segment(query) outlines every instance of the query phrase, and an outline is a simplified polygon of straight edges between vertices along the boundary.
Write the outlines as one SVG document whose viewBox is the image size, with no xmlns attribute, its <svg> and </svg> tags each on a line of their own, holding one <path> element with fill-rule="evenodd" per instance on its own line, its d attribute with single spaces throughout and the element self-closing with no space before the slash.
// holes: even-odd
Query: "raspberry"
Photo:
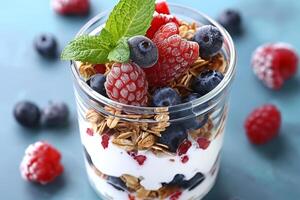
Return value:
<svg viewBox="0 0 300 200">
<path fill-rule="evenodd" d="M 94 132 L 92 128 L 87 128 L 86 131 L 87 135 L 92 136 L 94 135 Z"/>
<path fill-rule="evenodd" d="M 97 64 L 94 66 L 94 70 L 95 68 L 96 73 L 105 74 L 106 68 L 107 67 L 103 64 Z"/>
<path fill-rule="evenodd" d="M 297 54 L 293 48 L 289 44 L 283 43 L 274 43 L 272 44 L 266 44 L 257 48 L 254 53 L 252 59 L 252 65 L 254 72 L 260 80 L 262 80 L 266 86 L 272 89 L 277 90 L 281 89 L 285 81 L 289 79 L 296 74 L 297 70 L 298 62 L 298 58 Z"/>
<path fill-rule="evenodd" d="M 250 141 L 254 144 L 264 144 L 266 143 L 276 136 L 277 136 L 281 125 L 281 115 L 279 110 L 273 105 L 268 105 L 268 104 L 254 110 L 247 118 L 244 125 L 246 130 L 247 135 Z"/>
<path fill-rule="evenodd" d="M 55 11 L 59 14 L 64 15 L 84 15 L 88 13 L 90 7 L 90 3 L 89 0 L 52 0 L 52 6 Z"/>
<path fill-rule="evenodd" d="M 136 160 L 139 165 L 143 165 L 147 158 L 146 156 L 142 155 L 138 155 L 137 152 L 133 151 L 129 151 L 131 152 L 126 152 L 135 160 L 135 162 Z"/>
<path fill-rule="evenodd" d="M 202 137 L 199 137 L 197 140 L 198 145 L 200 149 L 206 150 L 209 146 L 211 142 L 207 139 Z"/>
<path fill-rule="evenodd" d="M 152 20 L 151 25 L 146 34 L 147 37 L 151 39 L 152 39 L 157 31 L 164 25 L 168 23 L 173 22 L 178 26 L 179 26 L 179 22 L 178 22 L 177 18 L 171 15 L 163 14 L 155 12 Z"/>
<path fill-rule="evenodd" d="M 102 138 L 101 144 L 104 149 L 108 148 L 110 136 L 110 135 L 106 133 L 104 134 L 103 134 L 101 138 Z"/>
<path fill-rule="evenodd" d="M 186 154 L 192 145 L 192 143 L 188 140 L 186 140 L 182 143 L 181 143 L 177 150 L 178 155 L 180 156 Z"/>
<path fill-rule="evenodd" d="M 150 68 L 144 69 L 150 86 L 165 86 L 169 83 L 175 79 L 179 77 L 188 70 L 189 66 L 197 60 L 199 56 L 199 45 L 195 42 L 188 41 L 181 38 L 178 34 L 178 26 L 174 23 L 168 23 L 160 28 L 155 35 L 153 40 L 157 47 L 159 52 L 159 57 L 158 61 L 154 66 Z"/>
<path fill-rule="evenodd" d="M 133 63 L 124 63 L 122 64 L 118 63 L 114 63 L 111 70 L 107 76 L 107 81 L 106 79 L 105 85 L 106 91 L 109 98 L 118 102 L 130 105 L 143 106 L 147 105 L 148 98 L 147 94 L 148 90 L 148 83 L 146 79 L 145 73 L 143 71 L 140 67 Z"/>
<path fill-rule="evenodd" d="M 189 161 L 189 157 L 187 155 L 183 155 L 185 156 L 181 157 L 181 161 L 183 164 L 188 162 Z"/>
<path fill-rule="evenodd" d="M 182 194 L 182 192 L 181 191 L 177 191 L 173 193 L 172 193 L 169 199 L 172 200 L 178 200 Z"/>
<path fill-rule="evenodd" d="M 170 12 L 169 7 L 166 1 L 164 0 L 160 0 L 156 2 L 155 8 L 156 12 L 164 14 L 168 14 L 169 16 Z"/>
<path fill-rule="evenodd" d="M 42 184 L 46 184 L 52 181 L 63 172 L 63 167 L 60 162 L 61 158 L 61 154 L 54 147 L 49 144 L 45 142 L 36 142 L 36 143 L 29 145 L 25 152 L 25 156 L 24 156 L 22 161 L 20 167 L 21 174 L 23 178 L 29 181 L 36 182 Z"/>
</svg>

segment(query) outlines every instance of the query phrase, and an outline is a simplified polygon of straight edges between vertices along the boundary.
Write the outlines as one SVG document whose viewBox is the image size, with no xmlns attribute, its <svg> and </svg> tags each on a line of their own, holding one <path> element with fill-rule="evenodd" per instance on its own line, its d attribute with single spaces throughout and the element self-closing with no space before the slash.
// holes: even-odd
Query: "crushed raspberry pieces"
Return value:
<svg viewBox="0 0 300 200">
<path fill-rule="evenodd" d="M 147 157 L 143 155 L 139 155 L 134 158 L 138 163 L 139 165 L 143 165 L 145 161 L 147 158 Z"/>
<path fill-rule="evenodd" d="M 178 148 L 177 152 L 179 156 L 183 155 L 187 153 L 189 149 L 192 145 L 191 141 L 187 140 L 185 140 Z"/>
<path fill-rule="evenodd" d="M 172 195 L 171 193 L 170 200 L 178 200 L 182 194 L 182 192 L 181 191 L 178 191 L 174 192 Z"/>
<path fill-rule="evenodd" d="M 128 194 L 128 200 L 135 200 L 135 196 L 134 196 L 130 194 Z"/>
<path fill-rule="evenodd" d="M 187 163 L 189 161 L 189 157 L 187 155 L 183 155 L 185 156 L 181 157 L 181 162 L 183 163 Z"/>
<path fill-rule="evenodd" d="M 129 151 L 131 152 L 127 152 L 133 159 L 137 161 L 139 165 L 143 165 L 147 158 L 146 156 L 142 155 L 138 155 L 137 152 L 133 151 Z"/>
<path fill-rule="evenodd" d="M 93 129 L 89 128 L 87 128 L 86 131 L 87 135 L 92 136 L 94 135 L 94 133 Z"/>
<path fill-rule="evenodd" d="M 211 142 L 207 139 L 202 137 L 199 137 L 197 140 L 197 142 L 199 146 L 200 149 L 206 150 L 209 146 Z"/>
<path fill-rule="evenodd" d="M 109 135 L 105 133 L 105 134 L 102 135 L 102 139 L 101 143 L 103 148 L 106 149 L 108 147 L 109 143 L 110 136 Z"/>
<path fill-rule="evenodd" d="M 94 70 L 95 68 L 96 73 L 103 74 L 104 74 L 106 70 L 106 66 L 103 64 L 97 64 L 94 66 Z"/>
</svg>

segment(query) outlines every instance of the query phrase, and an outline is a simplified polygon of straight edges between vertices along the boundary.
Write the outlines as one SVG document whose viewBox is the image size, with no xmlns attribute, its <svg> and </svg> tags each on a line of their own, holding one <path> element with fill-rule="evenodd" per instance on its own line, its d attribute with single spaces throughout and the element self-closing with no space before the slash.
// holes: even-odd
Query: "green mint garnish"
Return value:
<svg viewBox="0 0 300 200">
<path fill-rule="evenodd" d="M 129 39 L 126 37 L 122 37 L 118 42 L 116 47 L 112 50 L 110 52 L 108 56 L 109 61 L 114 61 L 122 63 L 128 61 L 130 56 L 130 52 L 127 40 Z"/>
<path fill-rule="evenodd" d="M 130 53 L 127 40 L 130 37 L 138 35 L 144 35 L 150 26 L 155 8 L 155 0 L 120 0 L 111 13 L 104 28 L 99 35 L 93 36 L 86 35 L 78 37 L 66 46 L 61 56 L 63 60 L 73 60 L 98 64 L 105 63 L 109 61 L 122 62 L 128 61 Z"/>
</svg>

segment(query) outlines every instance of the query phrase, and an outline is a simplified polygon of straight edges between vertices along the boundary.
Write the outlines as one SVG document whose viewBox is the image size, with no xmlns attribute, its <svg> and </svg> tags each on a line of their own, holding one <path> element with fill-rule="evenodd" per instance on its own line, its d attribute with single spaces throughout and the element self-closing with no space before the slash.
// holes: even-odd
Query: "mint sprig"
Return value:
<svg viewBox="0 0 300 200">
<path fill-rule="evenodd" d="M 66 46 L 61 56 L 63 60 L 73 60 L 98 64 L 105 63 L 108 61 L 125 62 L 129 60 L 130 53 L 127 40 L 130 37 L 138 35 L 144 35 L 150 26 L 155 8 L 155 0 L 120 0 L 111 13 L 104 28 L 99 35 L 94 36 L 86 35 L 78 37 Z"/>
</svg>

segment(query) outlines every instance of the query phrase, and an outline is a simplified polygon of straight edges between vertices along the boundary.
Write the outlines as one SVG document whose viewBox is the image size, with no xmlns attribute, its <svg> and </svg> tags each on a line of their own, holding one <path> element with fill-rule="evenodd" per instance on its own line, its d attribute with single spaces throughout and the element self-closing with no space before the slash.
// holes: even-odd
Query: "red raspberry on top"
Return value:
<svg viewBox="0 0 300 200">
<path fill-rule="evenodd" d="M 169 7 L 166 1 L 167 0 L 157 0 L 156 3 L 155 8 L 156 12 L 164 14 L 168 14 L 169 16 L 170 12 Z"/>
<path fill-rule="evenodd" d="M 151 24 L 150 28 L 147 31 L 146 36 L 151 39 L 152 39 L 157 31 L 164 25 L 170 22 L 174 22 L 177 25 L 179 25 L 179 23 L 176 17 L 172 16 L 173 15 L 162 14 L 155 12 Z"/>
<path fill-rule="evenodd" d="M 281 115 L 279 110 L 273 105 L 264 105 L 254 110 L 247 118 L 245 122 L 245 129 L 248 137 L 250 141 L 254 144 L 264 144 L 266 143 L 276 136 L 277 136 L 280 129 L 281 123 Z"/>
<path fill-rule="evenodd" d="M 89 0 L 52 0 L 52 6 L 55 11 L 59 14 L 64 15 L 84 15 L 88 13 L 89 12 L 90 4 Z"/>
<path fill-rule="evenodd" d="M 257 48 L 253 55 L 252 60 L 252 65 L 254 72 L 260 80 L 262 80 L 267 87 L 277 90 L 281 89 L 285 81 L 289 79 L 296 74 L 297 70 L 298 62 L 298 58 L 297 54 L 293 48 L 289 44 L 283 43 L 276 43 L 272 44 L 266 44 Z"/>
<path fill-rule="evenodd" d="M 108 97 L 113 100 L 122 103 L 130 105 L 143 106 L 147 105 L 148 98 L 147 94 L 148 90 L 148 83 L 146 79 L 145 73 L 143 71 L 140 67 L 133 63 L 124 63 L 122 64 L 118 63 L 114 63 L 111 70 L 107 75 L 105 86 Z"/>
<path fill-rule="evenodd" d="M 178 35 L 179 32 L 178 27 L 175 23 L 168 23 L 160 28 L 155 35 L 153 41 L 157 46 L 159 53 L 159 58 L 157 63 L 153 67 L 144 69 L 150 86 L 165 86 L 169 83 L 175 79 L 179 77 L 188 70 L 189 66 L 197 60 L 199 56 L 199 47 L 198 43 L 185 40 Z"/>
<path fill-rule="evenodd" d="M 30 181 L 36 182 L 42 184 L 46 184 L 53 181 L 57 176 L 61 175 L 63 171 L 63 167 L 60 162 L 61 158 L 61 154 L 54 147 L 47 143 L 43 142 L 36 142 L 36 143 L 29 145 L 25 152 L 25 156 L 24 156 L 20 166 L 21 174 L 24 179 Z"/>
</svg>

